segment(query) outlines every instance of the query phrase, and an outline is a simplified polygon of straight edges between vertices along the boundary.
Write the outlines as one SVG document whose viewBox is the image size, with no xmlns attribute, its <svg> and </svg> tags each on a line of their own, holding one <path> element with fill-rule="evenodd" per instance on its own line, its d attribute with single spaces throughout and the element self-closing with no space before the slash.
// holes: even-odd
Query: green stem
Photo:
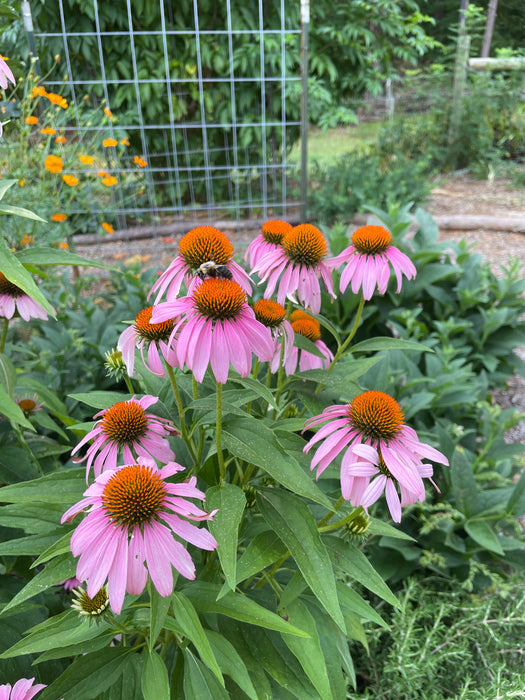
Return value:
<svg viewBox="0 0 525 700">
<path fill-rule="evenodd" d="M 204 443 L 205 435 L 203 426 L 199 424 L 198 429 L 198 436 L 199 434 L 197 450 L 199 465 L 201 460 Z M 195 402 L 198 398 L 198 384 L 194 376 L 192 378 L 192 391 L 193 399 Z"/>
<path fill-rule="evenodd" d="M 127 387 L 130 394 L 135 394 L 135 392 L 132 381 L 128 375 L 127 376 L 127 372 L 123 377 Z"/>
<path fill-rule="evenodd" d="M 218 463 L 219 465 L 221 487 L 224 482 L 226 474 L 226 467 L 222 450 L 222 384 L 217 381 L 216 384 L 217 388 L 216 395 L 216 442 Z"/>
<path fill-rule="evenodd" d="M 334 358 L 329 367 L 329 370 L 331 370 L 338 360 L 341 358 L 349 344 L 357 332 L 361 317 L 364 308 L 365 300 L 362 293 L 361 296 L 354 323 L 353 327 L 348 336 L 342 345 L 338 349 Z"/>
<path fill-rule="evenodd" d="M 345 501 L 342 495 L 336 503 L 332 512 L 330 512 L 326 515 L 318 522 L 317 527 L 320 528 L 324 526 L 336 513 L 338 511 Z"/>
<path fill-rule="evenodd" d="M 255 379 L 257 379 L 260 364 L 258 359 L 256 359 L 254 365 L 252 376 Z M 252 401 L 249 401 L 246 407 L 246 412 L 249 416 L 251 413 Z"/>
<path fill-rule="evenodd" d="M 359 515 L 364 511 L 362 506 L 358 506 L 347 516 L 341 520 L 331 525 L 328 525 L 324 527 L 318 527 L 319 532 L 327 532 L 332 531 L 338 529 L 351 522 Z"/>
<path fill-rule="evenodd" d="M 196 465 L 200 464 L 199 462 L 192 438 L 188 434 L 185 420 L 184 409 L 176 381 L 175 375 L 172 367 L 166 363 L 164 363 L 172 389 L 179 415 L 181 437 L 185 442 Z"/>
<path fill-rule="evenodd" d="M 9 323 L 9 319 L 6 317 L 4 317 L 2 332 L 0 340 L 0 352 L 2 353 L 4 352 L 7 334 L 8 327 Z"/>
</svg>

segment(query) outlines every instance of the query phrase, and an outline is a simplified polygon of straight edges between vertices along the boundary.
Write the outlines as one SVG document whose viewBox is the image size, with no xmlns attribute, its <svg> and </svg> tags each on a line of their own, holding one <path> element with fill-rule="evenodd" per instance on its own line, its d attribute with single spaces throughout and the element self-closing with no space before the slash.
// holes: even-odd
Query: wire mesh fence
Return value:
<svg viewBox="0 0 525 700">
<path fill-rule="evenodd" d="M 68 138 L 104 141 L 106 162 L 93 167 L 110 166 L 117 185 L 111 188 L 111 206 L 118 228 L 126 231 L 140 224 L 139 234 L 187 230 L 194 222 L 205 223 L 225 219 L 237 221 L 248 219 L 286 218 L 301 205 L 297 187 L 300 164 L 288 162 L 288 149 L 299 134 L 300 67 L 299 63 L 300 17 L 285 5 L 292 0 L 228 0 L 214 5 L 206 0 L 129 0 L 111 5 L 94 0 L 84 0 L 81 18 L 67 0 L 46 0 L 44 9 L 33 2 L 34 35 L 44 74 L 46 56 L 60 56 L 60 67 L 42 78 L 45 87 L 61 93 L 74 107 L 74 121 L 67 126 Z M 86 103 L 103 105 L 107 118 L 102 122 L 89 119 Z M 108 203 L 91 200 L 85 214 L 99 220 L 102 206 L 107 211 Z M 139 163 L 141 187 L 135 191 L 126 184 L 135 180 Z M 130 144 L 124 156 L 116 157 L 121 143 Z"/>
</svg>

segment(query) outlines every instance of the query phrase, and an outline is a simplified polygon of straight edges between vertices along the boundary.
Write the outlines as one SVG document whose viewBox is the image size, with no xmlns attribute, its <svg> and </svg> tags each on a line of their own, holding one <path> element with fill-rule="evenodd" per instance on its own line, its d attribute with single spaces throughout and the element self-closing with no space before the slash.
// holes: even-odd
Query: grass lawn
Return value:
<svg viewBox="0 0 525 700">
<path fill-rule="evenodd" d="M 308 134 L 308 156 L 309 166 L 316 162 L 323 167 L 332 164 L 333 160 L 349 152 L 356 151 L 375 141 L 379 132 L 383 126 L 385 122 L 371 122 L 355 125 L 351 125 L 323 131 L 313 127 Z M 297 142 L 288 156 L 288 161 L 292 163 L 299 163 L 301 155 L 301 144 Z"/>
</svg>

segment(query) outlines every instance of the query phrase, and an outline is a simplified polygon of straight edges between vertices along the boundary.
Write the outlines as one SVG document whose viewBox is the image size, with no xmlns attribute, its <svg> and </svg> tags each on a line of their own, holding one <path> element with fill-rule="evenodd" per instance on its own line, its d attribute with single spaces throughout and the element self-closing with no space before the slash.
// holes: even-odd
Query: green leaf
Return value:
<svg viewBox="0 0 525 700">
<path fill-rule="evenodd" d="M 205 630 L 211 648 L 219 666 L 224 674 L 229 676 L 252 700 L 259 700 L 245 664 L 243 660 L 233 645 L 222 635 L 216 632 L 209 630 Z"/>
<path fill-rule="evenodd" d="M 8 356 L 0 352 L 0 384 L 8 395 L 12 398 L 14 397 L 14 390 L 16 383 L 16 370 L 14 365 Z"/>
<path fill-rule="evenodd" d="M 243 581 L 258 573 L 268 566 L 274 563 L 287 551 L 285 546 L 276 533 L 272 530 L 268 530 L 258 534 L 249 543 L 246 549 L 237 562 L 236 571 L 236 586 Z M 219 594 L 219 598 L 223 596 L 229 589 L 228 584 L 225 582 Z"/>
<path fill-rule="evenodd" d="M 229 700 L 229 696 L 225 689 L 221 686 L 215 677 L 209 671 L 191 652 L 188 648 L 183 648 L 184 660 L 184 674 L 183 681 L 184 697 L 188 699 L 201 700 Z"/>
<path fill-rule="evenodd" d="M 367 533 L 368 534 L 386 536 L 414 542 L 416 541 L 413 537 L 391 525 L 388 523 L 372 518 L 370 521 Z"/>
<path fill-rule="evenodd" d="M 55 312 L 54 310 L 38 287 L 33 278 L 8 247 L 4 237 L 0 235 L 0 268 L 7 279 L 17 286 L 30 296 L 33 300 L 42 305 L 51 316 L 55 317 Z"/>
<path fill-rule="evenodd" d="M 36 534 L 25 537 L 17 538 L 0 543 L 0 556 L 11 555 L 19 556 L 39 554 L 45 548 L 55 543 L 57 538 L 57 532 L 46 534 Z"/>
<path fill-rule="evenodd" d="M 326 664 L 321 647 L 315 621 L 305 604 L 301 600 L 297 599 L 287 606 L 287 612 L 292 623 L 307 631 L 311 638 L 306 639 L 287 635 L 283 638 L 286 644 L 299 661 L 303 669 L 323 700 L 333 700 Z"/>
<path fill-rule="evenodd" d="M 469 536 L 482 547 L 499 555 L 504 557 L 504 552 L 496 535 L 486 521 L 478 520 L 468 520 L 464 523 L 464 527 Z"/>
<path fill-rule="evenodd" d="M 244 387 L 253 391 L 259 396 L 263 398 L 271 407 L 277 410 L 278 408 L 272 393 L 265 385 L 251 377 L 242 378 L 240 377 L 231 377 L 228 382 L 235 382 L 240 384 Z"/>
<path fill-rule="evenodd" d="M 119 402 L 126 401 L 132 398 L 132 395 L 109 391 L 91 391 L 93 392 L 84 393 L 70 394 L 69 397 L 85 404 L 91 407 L 99 409 L 106 409 Z"/>
<path fill-rule="evenodd" d="M 229 483 L 225 483 L 221 486 L 216 486 L 209 489 L 206 494 L 206 507 L 208 511 L 219 509 L 208 526 L 210 531 L 217 541 L 217 550 L 219 558 L 226 581 L 231 590 L 235 590 L 236 582 L 236 573 L 238 530 L 246 504 L 246 499 L 243 491 L 239 487 Z"/>
<path fill-rule="evenodd" d="M 315 519 L 303 500 L 292 494 L 281 490 L 265 489 L 258 492 L 257 500 L 261 513 L 269 526 L 277 533 L 290 552 L 303 576 L 313 592 L 332 619 L 343 630 L 345 629 L 344 620 L 339 606 L 333 569 L 328 553 L 321 539 Z"/>
<path fill-rule="evenodd" d="M 142 675 L 141 684 L 144 700 L 170 700 L 170 691 L 168 673 L 165 663 L 159 655 L 154 651 L 144 649 L 145 662 Z"/>
<path fill-rule="evenodd" d="M 48 503 L 35 501 L 31 503 L 17 504 L 12 504 L 0 507 L 0 525 L 11 528 L 19 528 L 28 534 L 44 534 L 52 532 L 56 532 L 63 513 L 63 507 L 57 504 Z"/>
<path fill-rule="evenodd" d="M 159 635 L 163 628 L 165 620 L 171 604 L 171 596 L 161 596 L 153 585 L 150 591 L 150 631 L 148 637 L 148 646 L 150 651 L 152 650 Z"/>
<path fill-rule="evenodd" d="M 58 249 L 47 247 L 30 247 L 16 252 L 16 256 L 20 262 L 24 264 L 47 265 L 66 265 L 87 266 L 111 270 L 116 270 L 116 268 L 84 258 L 78 255 L 65 250 Z"/>
<path fill-rule="evenodd" d="M 456 508 L 466 516 L 468 517 L 475 514 L 477 510 L 478 500 L 478 490 L 473 471 L 472 465 L 466 452 L 462 447 L 458 445 L 450 462 L 450 475 L 452 487 L 452 492 L 455 502 Z"/>
<path fill-rule="evenodd" d="M 201 613 L 218 613 L 239 621 L 288 634 L 292 634 L 304 637 L 307 633 L 290 624 L 278 615 L 263 607 L 247 596 L 234 592 L 229 592 L 219 600 L 217 599 L 220 589 L 219 585 L 203 582 L 193 582 L 192 584 L 184 588 L 183 592 L 192 602 L 196 610 Z"/>
<path fill-rule="evenodd" d="M 374 593 L 395 607 L 400 607 L 398 600 L 391 591 L 382 578 L 376 571 L 362 551 L 351 543 L 346 543 L 335 536 L 325 536 L 324 541 L 333 562 L 346 573 Z"/>
<path fill-rule="evenodd" d="M 19 181 L 16 179 L 11 178 L 9 179 L 2 179 L 1 183 L 0 184 L 0 200 L 2 200 L 4 196 L 8 189 L 17 183 Z"/>
<path fill-rule="evenodd" d="M 20 447 L 8 446 L 3 445 L 0 451 L 0 481 L 7 484 L 25 481 L 38 478 L 39 474 L 38 468 L 35 462 L 30 459 L 29 453 Z"/>
<path fill-rule="evenodd" d="M 37 394 L 39 399 L 45 403 L 45 407 L 66 425 L 75 425 L 75 419 L 70 417 L 67 409 L 65 405 L 58 397 L 56 393 L 47 386 L 38 381 L 26 376 L 21 376 L 18 382 L 19 386 L 29 392 L 33 392 Z"/>
<path fill-rule="evenodd" d="M 295 333 L 294 341 L 294 345 L 300 349 L 320 358 L 325 359 L 325 355 L 321 351 L 311 340 L 301 335 L 302 334 Z"/>
<path fill-rule="evenodd" d="M 11 658 L 25 654 L 33 654 L 63 647 L 73 644 L 80 644 L 85 641 L 90 640 L 107 631 L 108 625 L 102 621 L 96 625 L 92 625 L 86 618 L 82 619 L 78 612 L 70 609 L 59 615 L 49 618 L 42 623 L 29 630 L 27 636 L 1 654 L 0 658 Z"/>
<path fill-rule="evenodd" d="M 298 462 L 287 454 L 279 444 L 273 431 L 261 422 L 251 418 L 240 419 L 236 418 L 224 422 L 223 429 L 223 446 L 234 455 L 265 470 L 268 474 L 278 482 L 295 493 L 306 497 L 331 509 L 331 502 L 315 484 L 310 475 L 306 473 Z"/>
<path fill-rule="evenodd" d="M 66 504 L 72 504 L 79 500 L 87 487 L 85 479 L 85 468 L 71 469 L 53 473 L 32 481 L 7 486 L 0 489 L 0 502 L 9 503 L 37 502 L 42 501 L 47 503 Z"/>
<path fill-rule="evenodd" d="M 127 665 L 127 657 L 137 653 L 135 649 L 129 648 L 106 648 L 77 658 L 64 672 L 59 678 L 41 692 L 37 700 L 92 700 L 118 680 Z"/>
<path fill-rule="evenodd" d="M 350 584 L 338 581 L 337 586 L 339 599 L 343 612 L 351 611 L 363 619 L 371 621 L 389 630 L 389 625 L 375 610 L 370 604 L 366 601 L 352 588 Z"/>
<path fill-rule="evenodd" d="M 15 425 L 20 425 L 34 432 L 35 429 L 25 416 L 22 410 L 19 406 L 9 395 L 1 385 L 0 388 L 0 414 L 6 416 L 11 423 Z"/>
<path fill-rule="evenodd" d="M 24 588 L 16 594 L 4 608 L 0 612 L 0 616 L 21 603 L 41 593 L 48 588 L 74 576 L 76 571 L 76 564 L 70 554 L 66 554 L 58 557 L 47 564 L 44 569 L 28 582 Z"/>
<path fill-rule="evenodd" d="M 513 490 L 511 495 L 508 500 L 506 508 L 506 513 L 513 514 L 522 497 L 525 492 L 525 469 L 521 474 L 521 475 Z M 519 512 L 515 515 L 520 515 L 523 513 Z"/>
<path fill-rule="evenodd" d="M 0 204 L 0 213 L 15 215 L 46 223 L 46 221 L 36 214 L 30 210 L 21 207 L 10 205 Z"/>
<path fill-rule="evenodd" d="M 72 532 L 68 532 L 46 549 L 31 566 L 32 569 L 58 555 L 66 553 L 70 551 L 70 544 Z"/>
<path fill-rule="evenodd" d="M 390 337 L 378 337 L 371 338 L 356 344 L 350 348 L 351 353 L 360 352 L 374 352 L 388 350 L 412 350 L 422 352 L 434 352 L 433 349 L 421 343 L 413 341 Z"/>
<path fill-rule="evenodd" d="M 217 677 L 222 685 L 224 685 L 224 680 L 219 666 L 211 648 L 204 629 L 197 613 L 192 603 L 186 596 L 179 592 L 175 592 L 172 597 L 173 605 L 173 611 L 177 624 L 188 638 L 192 642 L 203 661 Z"/>
</svg>

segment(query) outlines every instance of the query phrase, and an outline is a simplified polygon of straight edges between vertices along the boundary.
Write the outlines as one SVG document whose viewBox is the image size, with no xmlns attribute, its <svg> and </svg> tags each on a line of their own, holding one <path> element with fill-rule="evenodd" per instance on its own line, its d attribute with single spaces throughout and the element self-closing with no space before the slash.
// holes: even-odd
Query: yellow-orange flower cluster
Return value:
<svg viewBox="0 0 525 700">
<path fill-rule="evenodd" d="M 56 134 L 56 130 L 54 128 L 50 127 L 45 127 L 41 129 L 41 133 L 45 135 L 52 135 Z"/>
<path fill-rule="evenodd" d="M 63 136 L 59 136 L 55 138 L 55 143 L 59 144 L 63 144 L 66 142 L 66 138 Z"/>
<path fill-rule="evenodd" d="M 108 147 L 112 147 L 117 146 L 118 142 L 116 139 L 112 138 L 108 138 L 103 141 L 103 146 L 107 148 Z"/>
<path fill-rule="evenodd" d="M 68 103 L 66 99 L 58 94 L 52 93 L 46 93 L 45 96 L 51 103 L 59 106 L 64 109 L 68 108 Z"/>
<path fill-rule="evenodd" d="M 63 160 L 58 156 L 50 155 L 45 158 L 44 164 L 45 168 L 49 171 L 56 174 L 62 172 L 63 168 Z"/>
<path fill-rule="evenodd" d="M 114 229 L 112 225 L 108 223 L 104 222 L 102 222 L 101 226 L 106 232 L 110 234 L 114 233 Z"/>
<path fill-rule="evenodd" d="M 91 165 L 94 161 L 94 157 L 92 156 L 87 155 L 79 154 L 79 158 L 82 163 L 87 165 Z"/>
<path fill-rule="evenodd" d="M 37 124 L 38 122 L 38 118 L 35 116 L 26 116 L 24 120 L 26 124 L 33 125 Z"/>
<path fill-rule="evenodd" d="M 77 185 L 79 181 L 78 178 L 73 175 L 69 174 L 62 175 L 62 179 L 66 185 L 71 186 L 71 187 Z"/>
<path fill-rule="evenodd" d="M 102 183 L 107 186 L 109 187 L 114 186 L 118 184 L 118 179 L 113 176 L 107 176 L 102 179 Z"/>
<path fill-rule="evenodd" d="M 143 168 L 147 166 L 147 161 L 141 157 L 139 156 L 135 156 L 133 162 L 140 167 Z"/>
<path fill-rule="evenodd" d="M 113 115 L 109 108 L 104 108 L 104 113 L 109 119 L 113 119 Z"/>
<path fill-rule="evenodd" d="M 26 234 L 22 237 L 21 244 L 22 246 L 26 246 L 31 245 L 34 241 L 34 237 L 30 235 Z"/>
<path fill-rule="evenodd" d="M 130 145 L 130 142 L 128 138 L 126 137 L 120 141 L 120 143 L 121 145 L 128 146 Z"/>
<path fill-rule="evenodd" d="M 52 220 L 56 222 L 62 222 L 66 220 L 67 219 L 67 215 L 63 213 L 54 213 L 52 216 Z"/>
</svg>

